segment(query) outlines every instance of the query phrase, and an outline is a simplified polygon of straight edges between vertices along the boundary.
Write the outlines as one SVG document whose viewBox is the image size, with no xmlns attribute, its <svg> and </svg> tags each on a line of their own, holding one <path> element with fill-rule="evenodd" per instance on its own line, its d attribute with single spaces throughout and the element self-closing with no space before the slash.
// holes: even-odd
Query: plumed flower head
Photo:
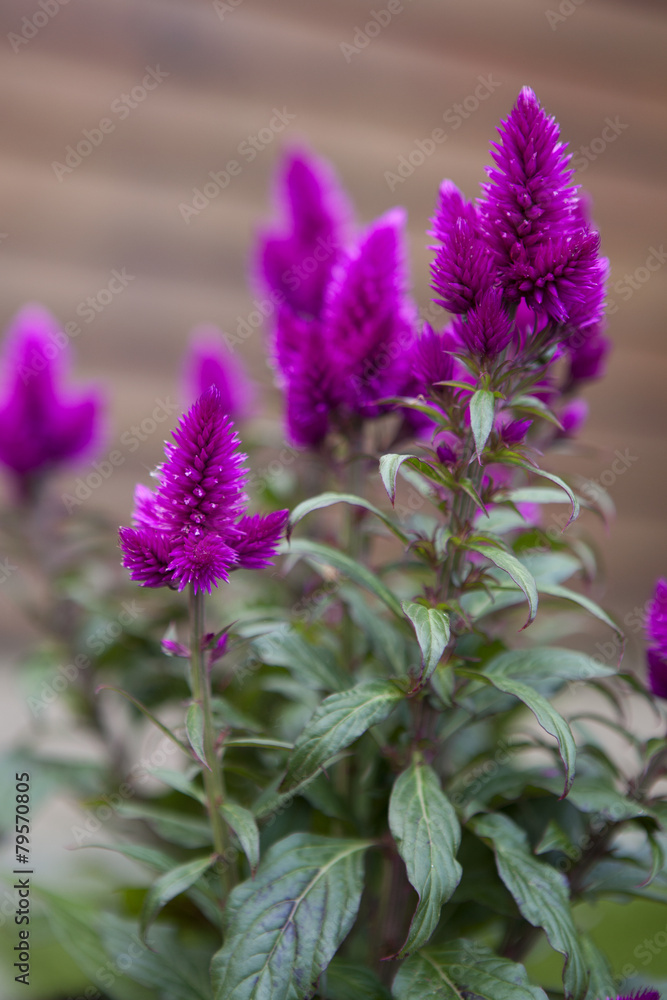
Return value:
<svg viewBox="0 0 667 1000">
<path fill-rule="evenodd" d="M 658 991 L 651 989 L 644 989 L 628 994 L 618 995 L 615 1000 L 660 1000 L 660 995 Z"/>
<path fill-rule="evenodd" d="M 510 343 L 513 330 L 512 322 L 503 304 L 500 289 L 491 287 L 481 296 L 477 305 L 455 323 L 456 334 L 471 353 L 484 357 L 496 356 Z"/>
<path fill-rule="evenodd" d="M 230 572 L 237 567 L 258 568 L 268 565 L 282 535 L 288 511 L 282 511 L 264 518 L 243 516 L 248 501 L 243 489 L 247 474 L 244 464 L 245 456 L 236 451 L 239 441 L 231 420 L 225 412 L 219 391 L 212 385 L 186 413 L 173 433 L 173 443 L 165 445 L 166 460 L 158 472 L 159 485 L 155 493 L 140 485 L 135 492 L 134 528 L 120 528 L 120 539 L 123 561 L 133 580 L 149 587 L 169 586 L 181 590 L 190 584 L 196 592 L 209 592 L 221 580 L 228 581 Z"/>
<path fill-rule="evenodd" d="M 278 185 L 278 198 L 283 211 L 283 226 L 268 229 L 259 235 L 259 271 L 266 287 L 280 296 L 280 300 L 296 313 L 316 317 L 320 315 L 326 287 L 343 243 L 349 211 L 346 198 L 329 165 L 305 151 L 292 151 L 283 162 Z"/>
<path fill-rule="evenodd" d="M 14 319 L 8 332 L 4 355 L 4 397 L 0 403 L 0 460 L 13 474 L 20 495 L 27 496 L 36 478 L 52 469 L 79 459 L 94 447 L 100 433 L 101 398 L 97 392 L 70 394 L 61 387 L 67 365 L 68 339 L 51 315 L 39 306 L 31 305 L 21 310 Z"/>
<path fill-rule="evenodd" d="M 451 380 L 454 375 L 454 359 L 451 352 L 459 350 L 461 346 L 451 332 L 438 333 L 426 322 L 420 336 L 414 339 L 409 352 L 410 373 L 414 382 L 414 395 L 428 394 L 432 387 L 440 382 Z"/>
<path fill-rule="evenodd" d="M 213 384 L 220 393 L 222 407 L 235 422 L 251 414 L 255 390 L 254 384 L 249 377 L 241 360 L 223 343 L 221 331 L 213 326 L 200 326 L 192 330 L 185 365 L 186 391 L 189 400 L 196 399 L 200 396 Z"/>
<path fill-rule="evenodd" d="M 440 229 L 444 232 L 442 245 L 438 248 L 435 259 L 431 266 L 432 274 L 432 288 L 438 293 L 435 302 L 455 314 L 465 313 L 474 306 L 497 279 L 492 255 L 486 243 L 468 218 L 461 216 L 454 221 L 453 226 L 447 230 L 441 225 Z"/>
<path fill-rule="evenodd" d="M 653 694 L 662 698 L 667 698 L 667 580 L 661 577 L 656 584 L 653 598 L 649 606 L 646 622 L 646 633 L 649 648 L 647 652 L 648 670 L 648 683 Z"/>
</svg>

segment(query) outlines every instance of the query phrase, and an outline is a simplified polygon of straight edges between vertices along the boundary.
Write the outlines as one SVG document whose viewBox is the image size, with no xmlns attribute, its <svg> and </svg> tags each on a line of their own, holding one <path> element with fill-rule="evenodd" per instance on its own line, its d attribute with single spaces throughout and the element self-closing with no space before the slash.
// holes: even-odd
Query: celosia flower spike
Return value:
<svg viewBox="0 0 667 1000">
<path fill-rule="evenodd" d="M 186 389 L 188 400 L 198 399 L 212 384 L 219 390 L 223 410 L 235 421 L 245 418 L 251 413 L 255 389 L 240 359 L 232 353 L 230 349 L 223 344 L 223 334 L 215 326 L 200 326 L 192 330 L 185 366 L 186 370 Z"/>
<path fill-rule="evenodd" d="M 648 669 L 648 684 L 650 689 L 655 696 L 667 699 L 667 580 L 662 578 L 657 581 L 653 598 L 650 604 L 646 620 L 646 631 L 648 643 L 647 657 Z"/>
</svg>

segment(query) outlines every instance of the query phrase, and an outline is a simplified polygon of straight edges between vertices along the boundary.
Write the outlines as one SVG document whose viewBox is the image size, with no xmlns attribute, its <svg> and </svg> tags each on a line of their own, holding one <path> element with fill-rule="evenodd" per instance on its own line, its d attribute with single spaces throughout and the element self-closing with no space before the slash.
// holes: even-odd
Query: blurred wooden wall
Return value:
<svg viewBox="0 0 667 1000">
<path fill-rule="evenodd" d="M 233 333 L 256 306 L 248 265 L 254 231 L 269 209 L 272 172 L 283 144 L 300 139 L 334 161 L 363 222 L 400 202 L 409 210 L 412 263 L 418 302 L 429 303 L 426 229 L 441 178 L 448 175 L 470 196 L 476 196 L 496 124 L 508 112 L 522 84 L 531 84 L 578 156 L 581 183 L 590 192 L 605 251 L 612 261 L 610 334 L 615 344 L 607 378 L 587 391 L 592 416 L 582 439 L 595 447 L 576 467 L 596 477 L 610 467 L 616 449 L 633 457 L 628 468 L 609 488 L 619 512 L 606 555 L 609 577 L 608 602 L 622 616 L 647 598 L 656 574 L 667 574 L 666 466 L 667 360 L 665 317 L 666 265 L 644 277 L 647 257 L 667 247 L 665 55 L 667 51 L 667 10 L 664 3 L 560 0 L 417 0 L 361 2 L 353 0 L 78 0 L 4 0 L 0 9 L 0 319 L 4 324 L 24 301 L 40 300 L 64 322 L 78 321 L 82 332 L 74 339 L 77 375 L 107 382 L 111 406 L 107 451 L 117 446 L 124 431 L 151 413 L 156 399 L 179 392 L 179 365 L 188 329 L 207 320 Z M 160 459 L 166 423 L 118 469 L 98 501 L 126 521 L 134 482 Z M 279 398 L 272 388 L 260 333 L 242 343 L 240 353 L 265 388 L 268 410 L 276 416 L 268 437 L 280 443 Z M 205 209 L 185 222 L 180 205 L 192 202 L 193 192 L 235 157 L 243 169 Z M 447 137 L 412 175 L 392 191 L 384 175 L 438 126 Z M 133 278 L 91 322 L 83 320 L 81 303 L 106 288 L 114 269 Z M 113 126 L 70 173 L 53 166 L 104 118 Z M 250 163 L 238 146 L 271 122 L 277 108 L 290 120 Z M 122 102 L 150 71 L 165 78 L 131 108 Z M 365 47 L 357 29 L 388 8 L 396 11 Z M 455 106 L 473 95 L 484 80 L 489 94 L 455 127 Z M 618 125 L 613 140 L 600 139 L 610 119 Z M 636 274 L 634 291 L 623 276 Z"/>
</svg>

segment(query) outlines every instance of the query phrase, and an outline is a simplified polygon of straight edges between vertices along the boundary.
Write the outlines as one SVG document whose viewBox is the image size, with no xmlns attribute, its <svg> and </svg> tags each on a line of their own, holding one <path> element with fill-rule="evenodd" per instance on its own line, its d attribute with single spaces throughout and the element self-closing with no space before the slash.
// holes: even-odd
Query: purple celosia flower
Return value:
<svg viewBox="0 0 667 1000">
<path fill-rule="evenodd" d="M 244 487 L 247 474 L 244 464 L 245 456 L 237 451 L 239 440 L 230 418 L 225 412 L 219 391 L 212 385 L 192 406 L 173 433 L 174 443 L 165 445 L 166 462 L 159 468 L 159 483 L 155 494 L 140 486 L 135 493 L 135 527 L 119 529 L 124 564 L 135 581 L 150 587 L 170 586 L 182 589 L 191 583 L 195 592 L 209 592 L 221 580 L 228 581 L 231 570 L 240 566 L 257 568 L 268 565 L 276 550 L 288 516 L 288 511 L 249 518 L 243 516 L 247 503 Z"/>
<path fill-rule="evenodd" d="M 94 447 L 99 434 L 101 399 L 95 391 L 74 395 L 62 390 L 60 385 L 67 367 L 68 340 L 52 316 L 39 306 L 31 305 L 22 309 L 13 320 L 8 333 L 4 356 L 4 398 L 0 404 L 0 460 L 13 474 L 20 497 L 28 496 L 39 478 L 50 470 L 80 458 Z"/>
<path fill-rule="evenodd" d="M 413 395 L 427 394 L 438 383 L 450 380 L 454 377 L 454 359 L 451 352 L 461 350 L 461 344 L 450 330 L 438 334 L 429 324 L 425 323 L 421 335 L 413 340 L 409 353 L 409 366 L 413 384 L 410 391 Z"/>
<path fill-rule="evenodd" d="M 459 217 L 448 231 L 444 230 L 444 224 L 436 225 L 437 231 L 444 231 L 443 241 L 431 266 L 433 279 L 432 286 L 438 297 L 433 300 L 454 314 L 465 313 L 477 304 L 496 279 L 492 254 L 480 234 L 467 217 Z"/>
<path fill-rule="evenodd" d="M 185 363 L 186 393 L 188 401 L 199 398 L 211 385 L 215 385 L 220 394 L 222 405 L 228 415 L 235 421 L 245 418 L 251 413 L 255 389 L 240 359 L 232 354 L 231 350 L 223 345 L 221 332 L 215 326 L 200 326 L 192 330 L 188 352 Z"/>
<path fill-rule="evenodd" d="M 600 378 L 604 373 L 606 362 L 606 358 L 609 352 L 611 344 L 607 337 L 599 333 L 596 333 L 582 341 L 578 337 L 576 342 L 577 346 L 572 348 L 567 344 L 570 360 L 570 377 L 571 383 Z"/>
<path fill-rule="evenodd" d="M 660 995 L 658 991 L 651 989 L 642 989 L 630 994 L 625 994 L 617 996 L 614 1000 L 660 1000 Z"/>
<path fill-rule="evenodd" d="M 647 657 L 648 667 L 648 685 L 653 694 L 662 698 L 667 698 L 667 580 L 662 578 L 657 581 L 653 598 L 649 607 L 645 625 L 648 643 Z"/>
<path fill-rule="evenodd" d="M 283 208 L 284 219 L 281 228 L 269 228 L 259 235 L 259 271 L 264 284 L 273 294 L 277 304 L 284 304 L 295 313 L 313 317 L 320 315 L 328 282 L 344 241 L 349 211 L 346 198 L 329 165 L 304 151 L 293 151 L 284 161 L 278 186 L 278 196 Z"/>
<path fill-rule="evenodd" d="M 588 403 L 582 399 L 573 399 L 564 406 L 559 415 L 559 417 L 563 430 L 559 433 L 559 437 L 572 437 L 576 436 L 584 425 L 587 419 L 589 410 Z"/>
<path fill-rule="evenodd" d="M 455 324 L 456 335 L 471 353 L 484 357 L 494 357 L 506 348 L 512 338 L 513 324 L 502 302 L 502 296 L 499 288 L 489 288 L 479 298 L 476 306 L 463 317 L 459 318 Z"/>
</svg>

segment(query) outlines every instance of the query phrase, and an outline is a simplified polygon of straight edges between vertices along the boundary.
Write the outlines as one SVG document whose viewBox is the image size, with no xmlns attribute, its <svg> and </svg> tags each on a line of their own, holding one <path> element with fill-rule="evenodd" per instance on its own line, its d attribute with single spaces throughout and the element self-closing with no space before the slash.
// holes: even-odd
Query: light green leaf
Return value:
<svg viewBox="0 0 667 1000">
<path fill-rule="evenodd" d="M 325 544 L 305 539 L 293 539 L 288 548 L 282 550 L 290 554 L 302 556 L 316 562 L 332 567 L 359 585 L 373 593 L 398 617 L 402 617 L 402 610 L 399 602 L 383 581 L 368 569 L 341 551 Z"/>
<path fill-rule="evenodd" d="M 621 630 L 607 614 L 593 601 L 585 595 L 579 593 L 571 590 L 558 584 L 546 583 L 540 583 L 538 586 L 539 591 L 550 596 L 565 599 L 574 602 L 587 611 L 593 616 L 607 625 L 620 637 L 624 638 Z M 622 645 L 619 649 L 619 660 L 622 649 Z"/>
<path fill-rule="evenodd" d="M 246 856 L 253 875 L 259 863 L 259 833 L 254 814 L 239 804 L 227 798 L 220 806 L 220 813 L 235 833 Z"/>
<path fill-rule="evenodd" d="M 471 426 L 478 460 L 479 461 L 493 426 L 495 407 L 495 398 L 494 393 L 484 389 L 478 389 L 474 393 L 469 402 Z"/>
<path fill-rule="evenodd" d="M 474 671 L 461 669 L 461 673 L 490 684 L 498 690 L 516 697 L 531 710 L 540 726 L 557 740 L 561 758 L 565 768 L 565 785 L 563 797 L 568 794 L 574 778 L 576 758 L 576 745 L 571 731 L 566 721 L 552 706 L 548 700 L 529 685 L 500 673 L 485 674 Z"/>
<path fill-rule="evenodd" d="M 225 912 L 226 934 L 224 947 L 214 955 L 211 968 L 215 1000 L 304 1000 L 312 995 L 318 980 L 354 923 L 363 887 L 363 854 L 371 842 L 328 838 L 304 833 L 295 833 L 273 845 L 266 854 L 254 878 L 236 887 L 229 896 Z"/>
<path fill-rule="evenodd" d="M 450 898 L 461 878 L 462 869 L 455 857 L 460 844 L 461 832 L 454 808 L 442 790 L 436 772 L 429 766 L 414 759 L 410 768 L 401 774 L 394 783 L 389 806 L 389 826 L 405 864 L 409 880 L 419 896 L 419 902 L 411 923 L 408 937 L 400 952 L 401 956 L 422 946 L 429 940 L 438 924 L 442 905 Z"/>
<path fill-rule="evenodd" d="M 384 680 L 375 680 L 361 683 L 347 691 L 327 697 L 321 704 L 297 740 L 289 761 L 286 782 L 291 786 L 296 785 L 313 774 L 333 756 L 348 746 L 374 725 L 386 719 L 403 697 L 403 693 L 396 685 Z"/>
<path fill-rule="evenodd" d="M 139 921 L 140 938 L 144 941 L 149 926 L 155 919 L 160 910 L 172 899 L 191 887 L 217 860 L 217 854 L 212 854 L 189 861 L 173 868 L 161 876 L 153 883 L 145 897 Z"/>
<path fill-rule="evenodd" d="M 208 821 L 173 811 L 166 810 L 146 803 L 121 802 L 115 808 L 117 813 L 121 816 L 143 820 L 163 838 L 168 841 L 185 847 L 197 848 L 211 844 L 211 833 Z"/>
<path fill-rule="evenodd" d="M 570 907 L 569 888 L 566 878 L 547 863 L 537 859 L 531 853 L 525 832 L 507 816 L 498 813 L 475 817 L 470 823 L 477 836 L 490 841 L 496 856 L 496 863 L 500 877 L 515 900 L 523 917 L 533 926 L 543 928 L 551 946 L 565 957 L 563 980 L 566 997 L 582 1000 L 586 993 L 589 974 L 580 936 L 574 924 Z"/>
<path fill-rule="evenodd" d="M 204 715 L 202 707 L 198 702 L 193 702 L 189 707 L 186 716 L 186 731 L 188 739 L 196 757 L 200 763 L 210 771 L 211 769 L 209 762 L 206 759 L 206 753 L 204 743 Z"/>
<path fill-rule="evenodd" d="M 295 507 L 290 516 L 288 524 L 287 537 L 291 535 L 293 529 L 300 520 L 313 511 L 334 505 L 338 503 L 343 503 L 364 508 L 372 513 L 377 517 L 403 542 L 408 542 L 407 536 L 393 520 L 384 512 L 364 498 L 351 494 L 331 492 L 326 492 L 302 502 Z"/>
<path fill-rule="evenodd" d="M 586 654 L 565 648 L 549 647 L 508 651 L 496 656 L 486 663 L 484 670 L 485 674 L 498 673 L 511 677 L 525 678 L 530 681 L 555 678 L 567 681 L 582 681 L 594 677 L 605 677 L 615 675 L 615 670 L 604 665 Z"/>
<path fill-rule="evenodd" d="M 289 627 L 274 630 L 253 640 L 252 649 L 261 661 L 272 666 L 280 666 L 289 670 L 296 680 L 310 688 L 323 689 L 329 691 L 341 691 L 350 685 L 349 676 L 343 672 L 337 664 L 333 651 L 325 647 L 306 642 L 301 636 Z"/>
<path fill-rule="evenodd" d="M 456 940 L 437 947 L 423 949 L 406 960 L 400 968 L 393 982 L 392 993 L 395 1000 L 462 1000 L 473 995 L 480 1000 L 548 1000 L 542 989 L 529 983 L 526 971 L 523 966 L 498 956 L 489 948 L 475 941 Z"/>
<path fill-rule="evenodd" d="M 224 744 L 225 749 L 230 748 L 245 748 L 292 750 L 293 744 L 276 739 L 260 737 L 241 737 L 235 738 L 227 739 Z"/>
<path fill-rule="evenodd" d="M 380 459 L 380 474 L 386 491 L 393 505 L 395 501 L 397 473 L 400 467 L 406 460 L 416 457 L 408 454 L 403 455 L 399 454 L 384 455 Z"/>
<path fill-rule="evenodd" d="M 556 504 L 570 502 L 569 497 L 562 490 L 549 487 L 532 487 L 522 487 L 503 492 L 503 498 L 514 503 Z"/>
<path fill-rule="evenodd" d="M 567 483 L 558 476 L 532 465 L 524 459 L 512 453 L 506 453 L 498 458 L 506 464 L 512 464 L 522 468 L 531 474 L 548 480 L 556 485 L 566 493 L 570 501 L 572 508 L 572 512 L 565 528 L 575 519 L 579 516 L 580 510 L 580 504 L 579 500 Z"/>
<path fill-rule="evenodd" d="M 429 679 L 436 667 L 449 641 L 450 636 L 449 617 L 445 612 L 435 608 L 428 608 L 416 603 L 404 602 L 402 606 L 405 613 L 413 625 L 422 654 L 422 671 L 420 677 L 421 682 L 425 683 Z"/>
<path fill-rule="evenodd" d="M 528 627 L 534 619 L 537 611 L 538 601 L 538 594 L 535 579 L 525 566 L 517 557 L 503 549 L 481 542 L 467 542 L 466 547 L 483 555 L 496 566 L 505 572 L 522 591 L 527 599 L 529 607 L 529 616 L 523 628 Z"/>
</svg>

